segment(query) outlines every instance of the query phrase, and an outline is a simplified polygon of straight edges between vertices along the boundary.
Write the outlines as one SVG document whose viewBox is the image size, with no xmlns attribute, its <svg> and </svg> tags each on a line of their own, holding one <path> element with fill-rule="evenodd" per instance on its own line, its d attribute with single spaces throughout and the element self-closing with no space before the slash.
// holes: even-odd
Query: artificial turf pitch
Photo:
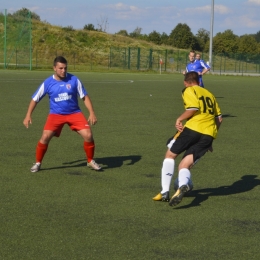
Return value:
<svg viewBox="0 0 260 260">
<path fill-rule="evenodd" d="M 170 207 L 167 203 L 155 202 L 151 199 L 160 191 L 160 171 L 166 148 L 165 144 L 168 138 L 175 133 L 175 119 L 183 110 L 181 91 L 183 87 L 183 76 L 179 74 L 134 74 L 90 73 L 76 72 L 90 94 L 98 120 L 97 126 L 92 127 L 96 144 L 95 160 L 104 167 L 102 172 L 96 172 L 87 168 L 81 137 L 65 126 L 60 138 L 53 138 L 43 162 L 41 172 L 31 173 L 30 168 L 34 162 L 36 144 L 40 137 L 48 111 L 48 100 L 46 96 L 38 105 L 33 114 L 33 123 L 27 130 L 22 123 L 32 94 L 41 83 L 52 72 L 2 71 L 0 73 L 1 103 L 1 121 L 0 134 L 1 138 L 0 211 L 0 259 L 113 259 L 148 259 L 259 259 L 260 222 L 259 217 L 260 192 L 259 163 L 259 141 L 260 137 L 259 106 L 260 89 L 259 77 L 223 76 L 205 75 L 204 80 L 205 86 L 216 96 L 224 118 L 218 137 L 213 146 L 215 152 L 206 154 L 192 170 L 194 189 L 177 207 Z M 81 101 L 81 106 L 86 116 L 89 114 Z M 174 177 L 177 177 L 178 157 Z"/>
</svg>

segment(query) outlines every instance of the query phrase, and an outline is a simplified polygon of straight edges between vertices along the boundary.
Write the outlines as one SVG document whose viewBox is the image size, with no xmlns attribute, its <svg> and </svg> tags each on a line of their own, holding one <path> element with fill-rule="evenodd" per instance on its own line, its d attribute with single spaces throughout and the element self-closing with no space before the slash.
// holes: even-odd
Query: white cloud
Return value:
<svg viewBox="0 0 260 260">
<path fill-rule="evenodd" d="M 245 26 L 243 27 L 250 28 L 259 28 L 260 24 L 260 20 L 252 19 L 250 19 L 252 18 L 246 15 L 244 15 L 239 17 L 238 18 L 240 22 L 242 26 L 243 25 Z"/>
<path fill-rule="evenodd" d="M 143 16 L 147 12 L 145 9 L 141 9 L 135 6 L 121 3 L 116 3 L 118 4 L 114 4 L 104 5 L 101 7 L 107 10 L 112 10 L 113 13 L 114 11 L 114 16 L 118 19 L 122 19 L 124 20 L 136 18 Z"/>
<path fill-rule="evenodd" d="M 252 30 L 249 29 L 258 29 L 260 26 L 260 20 L 255 19 L 250 16 L 246 15 L 237 16 L 235 20 L 233 17 L 229 17 L 222 21 L 222 22 L 219 26 L 227 28 L 232 28 L 232 30 L 240 31 L 242 28 L 244 32 L 245 31 L 243 34 L 246 34 L 252 31 Z M 242 34 L 241 32 L 240 34 Z"/>
<path fill-rule="evenodd" d="M 260 0 L 247 0 L 247 2 L 245 3 L 256 5 L 260 5 Z"/>
<path fill-rule="evenodd" d="M 67 12 L 67 9 L 63 7 L 64 8 L 55 7 L 53 8 L 48 8 L 46 9 L 48 13 L 49 14 L 53 14 L 51 13 L 59 15 L 64 14 Z M 42 10 L 42 12 L 44 11 L 46 10 Z"/>
<path fill-rule="evenodd" d="M 227 14 L 231 12 L 231 11 L 228 7 L 221 5 L 215 5 L 214 8 L 214 12 L 221 14 Z"/>
<path fill-rule="evenodd" d="M 40 7 L 34 6 L 36 7 L 27 8 L 32 12 L 37 12 L 35 11 L 40 10 Z"/>
<path fill-rule="evenodd" d="M 102 6 L 103 8 L 107 8 L 111 9 L 115 11 L 123 11 L 130 12 L 128 11 L 135 12 L 140 12 L 138 11 L 142 10 L 137 7 L 132 5 L 127 5 L 122 3 L 118 3 L 114 5 L 111 4 Z"/>
<path fill-rule="evenodd" d="M 199 7 L 191 8 L 185 8 L 186 12 L 195 14 L 200 13 L 198 14 L 205 13 L 210 13 L 211 11 L 211 5 L 208 5 Z M 231 12 L 231 10 L 227 7 L 223 5 L 214 5 L 214 13 L 223 14 L 227 14 Z M 254 0 L 256 1 L 258 0 Z"/>
</svg>

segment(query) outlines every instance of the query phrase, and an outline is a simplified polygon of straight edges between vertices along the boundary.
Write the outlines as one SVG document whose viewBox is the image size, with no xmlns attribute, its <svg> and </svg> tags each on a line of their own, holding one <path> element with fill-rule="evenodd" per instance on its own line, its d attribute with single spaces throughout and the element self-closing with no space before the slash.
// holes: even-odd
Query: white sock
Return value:
<svg viewBox="0 0 260 260">
<path fill-rule="evenodd" d="M 190 169 L 184 168 L 180 170 L 179 173 L 178 177 L 179 183 L 179 187 L 184 186 L 182 185 L 187 185 L 189 183 L 191 176 L 191 174 L 189 170 Z"/>
<path fill-rule="evenodd" d="M 174 172 L 174 167 L 175 163 L 174 159 L 173 159 L 168 158 L 164 159 L 162 168 L 161 173 L 161 180 L 162 190 L 161 192 L 162 194 L 169 191 L 171 182 Z"/>
</svg>

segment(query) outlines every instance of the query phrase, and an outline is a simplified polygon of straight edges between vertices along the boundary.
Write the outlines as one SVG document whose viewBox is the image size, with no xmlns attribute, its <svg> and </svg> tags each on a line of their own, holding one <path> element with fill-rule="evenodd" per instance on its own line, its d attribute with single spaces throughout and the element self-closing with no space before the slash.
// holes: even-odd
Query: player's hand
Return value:
<svg viewBox="0 0 260 260">
<path fill-rule="evenodd" d="M 213 152 L 213 146 L 211 146 L 208 150 L 208 151 Z"/>
<path fill-rule="evenodd" d="M 95 125 L 97 123 L 97 119 L 95 115 L 90 115 L 88 119 L 88 121 L 90 124 L 91 125 Z"/>
<path fill-rule="evenodd" d="M 28 117 L 26 117 L 23 122 L 24 126 L 27 128 L 29 128 L 29 124 L 32 124 L 32 121 L 30 117 L 26 118 Z"/>
<path fill-rule="evenodd" d="M 182 121 L 181 121 L 177 119 L 176 122 L 175 126 L 178 131 L 181 132 L 183 131 L 183 128 Z"/>
</svg>

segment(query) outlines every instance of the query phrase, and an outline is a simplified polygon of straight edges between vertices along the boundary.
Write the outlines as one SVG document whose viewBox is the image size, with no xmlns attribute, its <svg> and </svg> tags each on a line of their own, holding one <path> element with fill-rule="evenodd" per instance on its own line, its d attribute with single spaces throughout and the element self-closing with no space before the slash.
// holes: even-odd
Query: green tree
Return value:
<svg viewBox="0 0 260 260">
<path fill-rule="evenodd" d="M 215 37 L 213 39 L 213 52 L 216 53 L 237 53 L 238 49 L 238 42 L 239 38 L 238 36 L 234 34 L 232 30 L 228 29 L 222 33 L 217 33 Z"/>
<path fill-rule="evenodd" d="M 161 35 L 161 44 L 163 44 L 168 45 L 169 41 L 169 37 L 164 31 Z"/>
<path fill-rule="evenodd" d="M 260 42 L 260 31 L 257 32 L 257 33 L 253 35 L 258 43 Z"/>
<path fill-rule="evenodd" d="M 196 37 L 197 40 L 199 45 L 199 49 L 197 50 L 201 51 L 205 51 L 206 45 L 208 44 L 210 37 L 210 32 L 202 28 L 200 28 L 197 33 L 195 37 Z"/>
<path fill-rule="evenodd" d="M 83 28 L 84 30 L 95 31 L 96 31 L 96 30 L 93 24 L 89 23 L 91 24 L 86 24 Z"/>
<path fill-rule="evenodd" d="M 161 34 L 157 32 L 155 30 L 148 35 L 148 40 L 158 45 L 162 44 L 161 43 Z"/>
<path fill-rule="evenodd" d="M 136 27 L 136 29 L 128 35 L 131 37 L 136 38 L 140 38 L 141 36 L 141 34 L 142 28 L 138 27 Z"/>
<path fill-rule="evenodd" d="M 238 51 L 239 53 L 248 54 L 257 54 L 259 50 L 259 44 L 256 40 L 252 35 L 244 35 L 240 37 L 238 43 Z"/>
<path fill-rule="evenodd" d="M 23 8 L 17 11 L 12 14 L 13 17 L 28 17 L 28 12 L 29 14 L 30 10 L 26 8 Z M 31 12 L 31 18 L 36 20 L 41 21 L 40 16 L 33 12 Z"/>
<path fill-rule="evenodd" d="M 116 33 L 116 34 L 124 36 L 129 36 L 128 32 L 126 31 L 128 30 L 120 30 L 120 31 Z"/>
<path fill-rule="evenodd" d="M 195 42 L 194 36 L 191 31 L 190 27 L 186 24 L 185 23 L 183 24 L 179 23 L 171 32 L 169 36 L 169 44 L 175 47 L 184 49 L 193 48 L 193 46 Z"/>
</svg>

